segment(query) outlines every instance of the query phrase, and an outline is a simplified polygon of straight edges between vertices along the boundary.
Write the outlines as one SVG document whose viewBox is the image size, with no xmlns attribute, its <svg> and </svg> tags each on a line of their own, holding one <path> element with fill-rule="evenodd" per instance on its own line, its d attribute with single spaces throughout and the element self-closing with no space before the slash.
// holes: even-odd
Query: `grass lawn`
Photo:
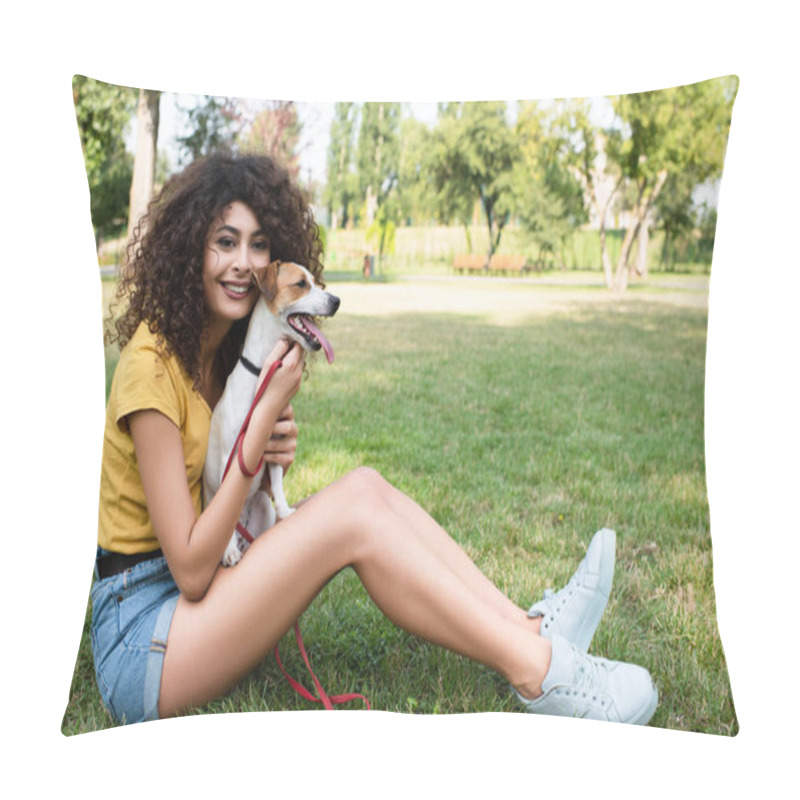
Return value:
<svg viewBox="0 0 800 800">
<path fill-rule="evenodd" d="M 528 607 L 548 587 L 558 588 L 571 575 L 595 530 L 606 525 L 617 530 L 617 569 L 609 606 L 592 645 L 594 654 L 640 663 L 652 671 L 661 699 L 652 726 L 730 735 L 738 730 L 716 619 L 704 458 L 704 380 L 707 314 L 704 292 L 634 291 L 619 299 L 605 290 L 540 287 L 465 280 L 434 284 L 331 284 L 344 300 L 339 315 L 327 327 L 337 355 L 331 368 L 317 357 L 295 403 L 301 434 L 297 462 L 287 479 L 289 501 L 306 496 L 357 465 L 369 464 L 426 508 L 462 545 L 485 573 L 521 606 Z M 375 708 L 395 712 L 444 713 L 518 710 L 503 680 L 488 670 L 407 635 L 382 618 L 351 571 L 332 580 L 301 620 L 304 639 L 317 674 L 328 693 L 362 692 Z M 317 708 L 296 695 L 270 657 L 228 697 L 196 712 Z M 64 725 L 67 734 L 111 726 L 95 687 L 86 626 Z M 291 633 L 280 647 L 288 673 L 310 685 Z"/>
</svg>

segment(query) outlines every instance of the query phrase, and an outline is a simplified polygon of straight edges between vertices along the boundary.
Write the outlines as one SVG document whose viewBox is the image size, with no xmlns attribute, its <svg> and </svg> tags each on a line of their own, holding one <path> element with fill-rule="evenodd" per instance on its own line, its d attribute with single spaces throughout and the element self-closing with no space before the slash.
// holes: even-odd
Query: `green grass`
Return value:
<svg viewBox="0 0 800 800">
<path fill-rule="evenodd" d="M 358 464 L 369 464 L 414 498 L 454 536 L 490 578 L 525 608 L 547 587 L 561 585 L 573 571 L 594 531 L 605 525 L 618 531 L 617 568 L 610 603 L 591 648 L 594 653 L 642 664 L 652 672 L 661 694 L 653 726 L 731 735 L 738 730 L 716 618 L 704 463 L 703 394 L 707 314 L 703 308 L 682 308 L 633 296 L 598 304 L 576 300 L 568 310 L 537 313 L 516 324 L 500 325 L 481 317 L 446 313 L 403 316 L 353 316 L 344 311 L 328 327 L 338 355 L 332 368 L 317 359 L 295 403 L 302 435 L 296 464 L 286 481 L 290 501 L 306 496 Z M 378 613 L 352 572 L 342 573 L 327 586 L 300 622 L 317 676 L 330 693 L 357 691 L 367 695 L 374 708 L 398 712 L 445 713 L 517 710 L 503 681 L 492 672 L 397 630 Z M 195 713 L 310 708 L 285 681 L 270 657 L 228 697 Z M 63 731 L 68 734 L 109 726 L 94 681 L 85 629 Z M 291 633 L 280 647 L 288 673 L 310 685 Z"/>
</svg>

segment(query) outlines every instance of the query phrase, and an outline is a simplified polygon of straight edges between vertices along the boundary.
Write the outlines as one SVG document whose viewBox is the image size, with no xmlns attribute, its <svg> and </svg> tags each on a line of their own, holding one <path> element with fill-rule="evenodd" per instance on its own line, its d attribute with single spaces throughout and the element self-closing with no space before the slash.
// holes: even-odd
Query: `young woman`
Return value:
<svg viewBox="0 0 800 800">
<path fill-rule="evenodd" d="M 167 183 L 132 240 L 117 297 L 128 304 L 112 335 L 122 348 L 108 403 L 103 452 L 96 579 L 92 592 L 92 643 L 97 679 L 104 703 L 118 723 L 170 716 L 224 694 L 264 658 L 333 575 L 351 566 L 380 610 L 401 628 L 496 670 L 507 679 L 527 711 L 647 724 L 655 709 L 658 696 L 646 669 L 585 654 L 609 596 L 614 565 L 614 532 L 598 531 L 570 584 L 555 595 L 549 593 L 526 614 L 498 590 L 429 515 L 370 468 L 358 468 L 301 504 L 293 515 L 258 537 L 235 568 L 220 567 L 220 559 L 243 506 L 250 481 L 235 460 L 217 495 L 202 508 L 201 481 L 211 414 L 237 356 L 256 297 L 250 281 L 252 270 L 276 258 L 305 264 L 321 282 L 321 250 L 317 230 L 303 197 L 286 172 L 265 157 L 213 157 L 195 163 Z M 245 464 L 255 466 L 262 456 L 290 468 L 299 435 L 291 405 L 304 373 L 304 351 L 281 342 L 266 361 L 261 376 L 282 355 L 282 362 L 254 411 L 241 449 Z"/>
</svg>

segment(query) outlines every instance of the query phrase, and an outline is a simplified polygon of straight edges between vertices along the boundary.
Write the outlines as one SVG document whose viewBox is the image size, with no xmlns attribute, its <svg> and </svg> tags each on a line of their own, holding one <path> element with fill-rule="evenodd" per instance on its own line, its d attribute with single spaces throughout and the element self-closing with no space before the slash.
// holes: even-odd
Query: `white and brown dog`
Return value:
<svg viewBox="0 0 800 800">
<path fill-rule="evenodd" d="M 268 355 L 281 338 L 296 341 L 308 351 L 323 350 L 329 363 L 333 361 L 333 348 L 312 321 L 313 317 L 328 317 L 335 314 L 340 304 L 340 299 L 316 286 L 313 276 L 308 269 L 295 263 L 276 261 L 253 272 L 253 279 L 261 292 L 253 310 L 241 356 L 227 380 L 224 391 L 213 412 L 203 476 L 205 505 L 209 503 L 221 484 L 228 459 L 255 396 L 261 368 Z M 263 465 L 252 483 L 239 523 L 255 538 L 281 519 L 293 513 L 286 500 L 283 489 L 283 470 L 277 464 Z M 240 560 L 247 543 L 235 530 L 221 560 L 225 566 L 232 566 Z M 259 488 L 265 467 L 269 468 L 274 507 L 268 494 Z"/>
</svg>

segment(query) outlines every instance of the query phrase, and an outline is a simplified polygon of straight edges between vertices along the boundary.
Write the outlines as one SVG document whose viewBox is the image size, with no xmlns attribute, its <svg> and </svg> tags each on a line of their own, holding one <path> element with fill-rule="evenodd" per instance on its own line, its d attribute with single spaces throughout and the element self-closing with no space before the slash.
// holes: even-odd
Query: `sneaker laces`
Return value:
<svg viewBox="0 0 800 800">
<path fill-rule="evenodd" d="M 580 585 L 583 572 L 583 561 L 578 569 L 567 584 L 562 589 L 557 592 L 550 588 L 544 590 L 542 599 L 533 605 L 532 610 L 544 610 L 543 616 L 549 615 L 554 616 L 560 600 L 570 596 L 578 585 Z"/>
<path fill-rule="evenodd" d="M 573 675 L 573 693 L 581 695 L 585 698 L 591 697 L 592 701 L 605 705 L 604 692 L 605 679 L 607 671 L 607 666 L 604 659 L 589 656 L 576 650 L 575 653 L 576 657 L 575 662 L 576 669 Z"/>
</svg>

